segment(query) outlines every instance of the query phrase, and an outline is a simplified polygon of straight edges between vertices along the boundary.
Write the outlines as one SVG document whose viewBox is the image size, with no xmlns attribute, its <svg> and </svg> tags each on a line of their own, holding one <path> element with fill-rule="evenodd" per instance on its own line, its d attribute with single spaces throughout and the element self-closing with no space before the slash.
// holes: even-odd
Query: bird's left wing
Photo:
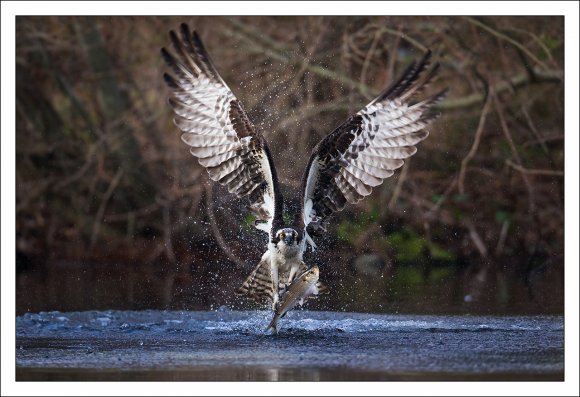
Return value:
<svg viewBox="0 0 580 397">
<path fill-rule="evenodd" d="M 191 33 L 187 25 L 182 23 L 179 38 L 173 30 L 169 34 L 177 57 L 164 48 L 160 52 L 174 74 L 164 74 L 164 79 L 174 95 L 169 102 L 175 114 L 174 122 L 182 132 L 181 138 L 190 147 L 190 151 L 207 170 L 211 179 L 227 186 L 229 191 L 239 197 L 247 197 L 250 201 L 249 209 L 262 223 L 256 223 L 256 227 L 269 233 L 273 220 L 282 216 L 282 199 L 279 193 L 275 168 L 265 139 L 248 118 L 238 99 L 234 95 L 217 71 L 215 67 L 196 32 Z"/>
<path fill-rule="evenodd" d="M 304 175 L 302 183 L 302 214 L 307 233 L 306 239 L 314 247 L 311 235 L 324 228 L 331 214 L 343 209 L 347 203 L 357 203 L 372 192 L 372 188 L 381 184 L 383 180 L 393 175 L 394 171 L 403 165 L 405 159 L 416 153 L 415 145 L 427 137 L 428 132 L 423 129 L 439 115 L 431 111 L 432 105 L 444 97 L 446 90 L 419 102 L 411 103 L 412 98 L 432 79 L 438 68 L 438 64 L 430 67 L 430 51 L 418 62 L 413 62 L 399 79 L 374 100 L 338 127 L 321 141 L 314 149 Z"/>
</svg>

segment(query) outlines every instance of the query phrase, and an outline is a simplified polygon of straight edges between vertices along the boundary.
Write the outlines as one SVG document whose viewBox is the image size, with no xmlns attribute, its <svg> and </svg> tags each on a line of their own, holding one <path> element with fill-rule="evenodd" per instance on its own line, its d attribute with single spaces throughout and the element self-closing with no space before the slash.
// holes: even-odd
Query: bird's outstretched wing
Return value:
<svg viewBox="0 0 580 397">
<path fill-rule="evenodd" d="M 423 129 L 439 115 L 430 110 L 431 106 L 445 96 L 447 89 L 424 100 L 411 104 L 412 100 L 421 89 L 428 84 L 438 70 L 438 64 L 431 66 L 429 60 L 431 55 L 428 51 L 419 62 L 413 62 L 406 70 L 399 79 L 360 111 L 349 118 L 315 146 L 303 177 L 301 201 L 303 218 L 308 235 L 307 240 L 311 245 L 315 246 L 310 236 L 325 228 L 330 215 L 343 209 L 347 203 L 356 203 L 371 193 L 373 187 L 380 185 L 384 179 L 393 175 L 394 171 L 404 164 L 404 160 L 417 152 L 415 145 L 427 137 L 429 133 Z"/>
<path fill-rule="evenodd" d="M 265 139 L 248 118 L 242 106 L 217 71 L 215 67 L 196 32 L 191 32 L 186 24 L 181 24 L 180 37 L 172 30 L 169 34 L 176 56 L 162 47 L 161 54 L 174 74 L 164 74 L 165 81 L 174 94 L 169 102 L 175 114 L 174 122 L 183 133 L 180 138 L 190 147 L 190 151 L 207 170 L 211 179 L 227 186 L 229 191 L 239 197 L 247 197 L 250 202 L 249 209 L 261 222 L 255 223 L 258 228 L 269 233 L 273 223 L 282 217 L 282 199 L 279 193 L 275 168 Z"/>
</svg>

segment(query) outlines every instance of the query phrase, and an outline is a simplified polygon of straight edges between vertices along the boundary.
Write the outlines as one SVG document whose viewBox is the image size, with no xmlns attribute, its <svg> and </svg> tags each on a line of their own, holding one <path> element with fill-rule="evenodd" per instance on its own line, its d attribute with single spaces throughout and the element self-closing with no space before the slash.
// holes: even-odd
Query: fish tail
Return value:
<svg viewBox="0 0 580 397">
<path fill-rule="evenodd" d="M 272 335 L 276 335 L 278 332 L 278 323 L 277 325 L 278 320 L 278 316 L 274 316 L 274 317 L 266 329 L 265 332 L 270 334 Z"/>
<path fill-rule="evenodd" d="M 330 293 L 329 289 L 326 284 L 322 283 L 323 282 L 318 281 L 316 285 L 317 290 L 319 295 L 328 294 Z"/>
</svg>

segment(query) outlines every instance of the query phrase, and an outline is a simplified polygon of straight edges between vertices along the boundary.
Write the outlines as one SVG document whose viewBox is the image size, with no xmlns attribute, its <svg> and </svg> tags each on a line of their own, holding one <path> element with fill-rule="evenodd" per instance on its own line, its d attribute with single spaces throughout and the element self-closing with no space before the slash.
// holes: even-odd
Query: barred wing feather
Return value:
<svg viewBox="0 0 580 397">
<path fill-rule="evenodd" d="M 357 203 L 372 192 L 373 187 L 378 186 L 404 164 L 404 160 L 416 153 L 416 145 L 429 135 L 425 129 L 438 115 L 429 109 L 446 95 L 447 89 L 424 100 L 411 104 L 414 97 L 432 80 L 438 69 L 438 65 L 431 66 L 429 62 L 431 53 L 427 52 L 421 60 L 410 65 L 400 78 L 370 103 L 324 138 L 314 149 L 304 175 L 302 185 L 302 211 L 303 219 L 309 235 L 315 235 L 319 229 L 324 229 L 330 216 L 334 213 L 343 209 L 347 203 Z M 308 235 L 307 240 L 314 246 L 312 239 Z"/>
<path fill-rule="evenodd" d="M 174 121 L 177 126 L 183 132 L 181 138 L 190 148 L 191 153 L 208 172 L 211 179 L 227 186 L 228 191 L 239 197 L 247 197 L 250 202 L 249 209 L 261 222 L 255 226 L 269 233 L 273 222 L 281 217 L 282 199 L 278 192 L 276 171 L 265 139 L 248 118 L 240 103 L 218 73 L 196 32 L 191 33 L 187 25 L 181 24 L 180 37 L 173 31 L 169 33 L 176 56 L 164 48 L 160 52 L 173 73 L 163 76 L 173 95 L 169 102 L 175 114 Z"/>
</svg>

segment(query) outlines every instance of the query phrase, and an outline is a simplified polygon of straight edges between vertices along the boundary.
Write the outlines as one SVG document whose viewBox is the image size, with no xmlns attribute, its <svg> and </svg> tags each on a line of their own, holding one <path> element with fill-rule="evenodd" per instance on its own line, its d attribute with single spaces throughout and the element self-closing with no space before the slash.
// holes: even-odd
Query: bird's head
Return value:
<svg viewBox="0 0 580 397">
<path fill-rule="evenodd" d="M 291 228 L 284 228 L 278 230 L 271 242 L 278 246 L 283 246 L 292 247 L 298 245 L 301 239 L 300 234 L 295 230 Z"/>
</svg>

